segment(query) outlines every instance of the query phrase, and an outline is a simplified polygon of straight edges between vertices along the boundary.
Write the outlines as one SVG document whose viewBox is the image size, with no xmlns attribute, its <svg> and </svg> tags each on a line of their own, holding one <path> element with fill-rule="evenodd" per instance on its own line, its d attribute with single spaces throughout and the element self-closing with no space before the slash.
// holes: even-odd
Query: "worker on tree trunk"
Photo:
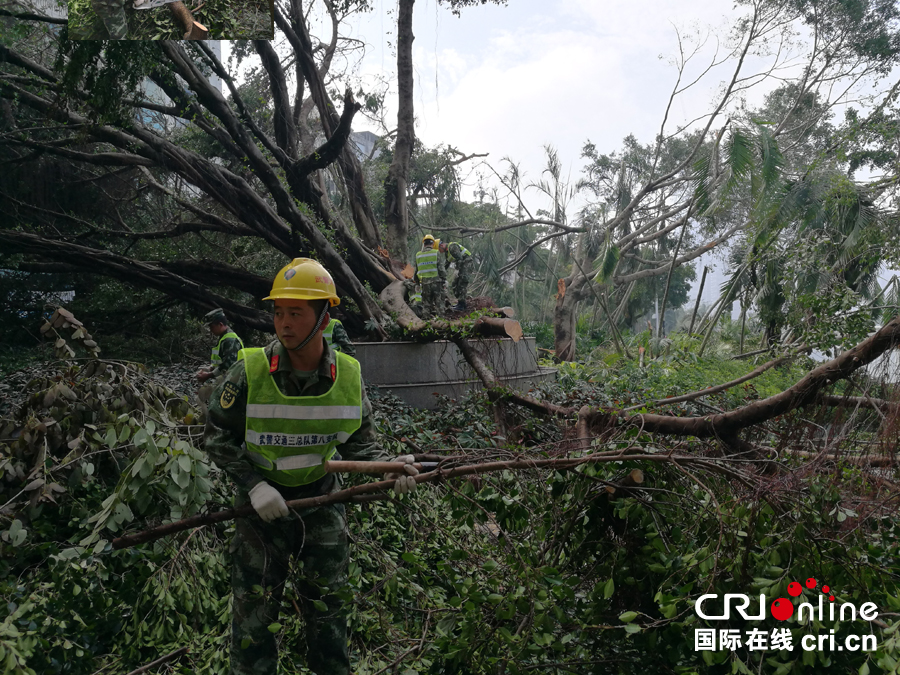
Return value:
<svg viewBox="0 0 900 675">
<path fill-rule="evenodd" d="M 439 251 L 449 256 L 449 260 L 453 261 L 456 267 L 457 275 L 453 282 L 452 287 L 453 293 L 457 300 L 457 304 L 453 309 L 457 311 L 466 311 L 466 295 L 472 271 L 472 255 L 467 249 L 457 242 L 451 242 L 448 244 L 444 242 L 439 242 Z"/>
<path fill-rule="evenodd" d="M 436 314 L 440 316 L 443 312 L 444 306 L 444 286 L 446 279 L 446 270 L 443 258 L 435 247 L 435 241 L 432 235 L 428 234 L 423 237 L 421 250 L 416 253 L 416 279 L 422 284 L 423 318 L 430 318 Z"/>
<path fill-rule="evenodd" d="M 237 483 L 236 507 L 250 502 L 259 517 L 238 518 L 231 546 L 233 606 L 231 664 L 233 675 L 277 673 L 277 636 L 269 628 L 277 622 L 283 591 L 290 569 L 298 573 L 292 581 L 305 624 L 308 668 L 317 675 L 349 675 L 347 613 L 338 595 L 347 583 L 348 535 L 344 504 L 330 504 L 297 512 L 289 509 L 285 501 L 327 494 L 340 488 L 339 478 L 319 464 L 310 465 L 309 458 L 382 461 L 390 458 L 377 441 L 358 361 L 331 349 L 323 337 L 323 328 L 330 321 L 329 308 L 340 303 L 331 275 L 316 261 L 298 257 L 278 273 L 267 300 L 274 300 L 274 321 L 277 339 L 263 349 L 245 349 L 212 396 L 205 434 L 205 448 L 211 459 Z M 385 474 L 399 495 L 415 488 L 413 455 L 398 457 L 398 473 Z M 300 563 L 291 568 L 291 556 Z"/>
</svg>

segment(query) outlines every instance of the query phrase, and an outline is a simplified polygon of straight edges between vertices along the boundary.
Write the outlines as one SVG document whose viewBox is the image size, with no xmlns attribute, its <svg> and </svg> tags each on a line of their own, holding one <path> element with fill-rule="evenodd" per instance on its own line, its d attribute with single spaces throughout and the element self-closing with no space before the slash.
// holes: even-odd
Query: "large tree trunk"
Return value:
<svg viewBox="0 0 900 675">
<path fill-rule="evenodd" d="M 589 281 L 581 274 L 576 273 L 565 279 L 559 279 L 554 314 L 555 356 L 557 361 L 574 361 L 576 349 L 576 322 L 578 302 L 582 299 L 586 285 Z"/>
<path fill-rule="evenodd" d="M 397 137 L 393 160 L 384 183 L 385 197 L 385 221 L 387 229 L 386 237 L 388 249 L 394 258 L 406 261 L 408 255 L 407 242 L 409 228 L 407 205 L 407 180 L 414 141 L 414 122 L 412 44 L 414 39 L 412 25 L 414 0 L 400 0 L 399 4 L 397 57 L 399 100 Z"/>
</svg>

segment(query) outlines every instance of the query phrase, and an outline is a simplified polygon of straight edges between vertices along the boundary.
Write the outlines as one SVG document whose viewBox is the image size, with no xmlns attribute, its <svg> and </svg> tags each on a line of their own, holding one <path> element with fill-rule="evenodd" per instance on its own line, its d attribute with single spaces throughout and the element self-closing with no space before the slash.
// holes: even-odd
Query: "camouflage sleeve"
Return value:
<svg viewBox="0 0 900 675">
<path fill-rule="evenodd" d="M 358 461 L 389 461 L 393 458 L 378 442 L 372 415 L 372 409 L 363 384 L 362 397 L 362 420 L 360 428 L 352 434 L 348 441 L 340 445 L 337 449 L 342 459 Z"/>
<path fill-rule="evenodd" d="M 245 371 L 242 363 L 236 363 L 228 371 L 223 381 L 214 390 L 210 397 L 206 424 L 204 432 L 204 449 L 212 461 L 232 478 L 240 489 L 247 491 L 264 479 L 245 456 L 244 441 L 246 420 L 247 388 Z"/>
<path fill-rule="evenodd" d="M 241 348 L 240 340 L 230 338 L 223 341 L 220 347 L 220 352 L 221 362 L 215 370 L 215 375 L 223 375 L 236 363 L 238 354 Z"/>
<path fill-rule="evenodd" d="M 356 351 L 344 327 L 340 324 L 336 324 L 333 329 L 332 338 L 333 346 L 337 347 L 341 352 L 350 356 L 355 356 Z"/>
<path fill-rule="evenodd" d="M 446 280 L 447 275 L 446 268 L 446 254 L 439 254 L 437 257 L 437 265 L 439 278 L 442 280 Z"/>
</svg>

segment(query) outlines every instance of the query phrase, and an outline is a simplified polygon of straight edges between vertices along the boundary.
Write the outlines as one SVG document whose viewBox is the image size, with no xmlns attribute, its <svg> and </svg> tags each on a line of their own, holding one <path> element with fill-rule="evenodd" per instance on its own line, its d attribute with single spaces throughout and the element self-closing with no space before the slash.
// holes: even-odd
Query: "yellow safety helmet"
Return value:
<svg viewBox="0 0 900 675">
<path fill-rule="evenodd" d="M 435 238 L 430 234 L 426 234 L 422 239 L 422 243 L 424 244 L 425 242 L 430 240 L 430 241 L 434 242 Z"/>
<path fill-rule="evenodd" d="M 296 258 L 279 271 L 273 282 L 271 293 L 262 300 L 291 299 L 315 300 L 327 299 L 332 307 L 338 305 L 340 301 L 333 279 L 326 269 L 318 262 L 308 258 Z"/>
<path fill-rule="evenodd" d="M 435 239 L 433 243 L 433 249 L 438 250 L 440 246 L 441 242 L 441 240 L 439 239 Z"/>
</svg>

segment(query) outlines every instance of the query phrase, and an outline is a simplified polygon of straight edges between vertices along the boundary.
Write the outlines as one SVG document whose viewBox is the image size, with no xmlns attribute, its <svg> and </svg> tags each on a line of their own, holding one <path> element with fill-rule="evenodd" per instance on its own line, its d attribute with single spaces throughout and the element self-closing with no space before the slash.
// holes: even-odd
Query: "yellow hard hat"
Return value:
<svg viewBox="0 0 900 675">
<path fill-rule="evenodd" d="M 332 277 L 324 267 L 316 261 L 308 258 L 296 258 L 278 272 L 273 282 L 271 293 L 262 300 L 291 299 L 315 300 L 327 299 L 332 307 L 340 303 Z"/>
<path fill-rule="evenodd" d="M 441 243 L 441 240 L 439 239 L 435 239 L 433 243 L 433 249 L 438 250 Z"/>
<path fill-rule="evenodd" d="M 434 242 L 434 238 L 431 234 L 427 234 L 422 238 L 422 242 L 424 245 L 424 242 L 429 240 L 433 242 Z"/>
</svg>

